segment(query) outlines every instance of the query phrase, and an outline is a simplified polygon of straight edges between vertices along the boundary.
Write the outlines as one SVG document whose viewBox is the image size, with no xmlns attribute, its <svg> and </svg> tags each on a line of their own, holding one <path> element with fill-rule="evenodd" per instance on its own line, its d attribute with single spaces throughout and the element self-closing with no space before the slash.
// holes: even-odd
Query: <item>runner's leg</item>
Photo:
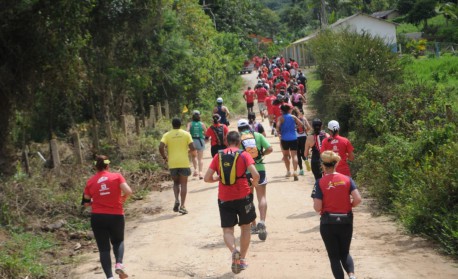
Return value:
<svg viewBox="0 0 458 279">
<path fill-rule="evenodd" d="M 181 176 L 180 174 L 179 178 L 179 182 L 181 186 L 181 193 L 180 198 L 181 196 L 181 207 L 185 207 L 185 203 L 187 194 L 187 187 L 188 177 L 186 176 Z"/>
<path fill-rule="evenodd" d="M 298 162 L 297 155 L 297 151 L 295 150 L 290 150 L 291 157 L 292 159 L 293 171 L 296 172 L 297 170 Z"/>
<path fill-rule="evenodd" d="M 116 262 L 117 263 L 122 263 L 123 261 L 124 249 L 124 236 L 125 222 L 124 217 L 123 215 L 113 216 L 113 221 L 111 225 L 110 232 L 110 240 L 113 246 L 113 251 L 115 256 Z"/>
<path fill-rule="evenodd" d="M 240 243 L 240 248 L 241 258 L 244 259 L 246 258 L 246 254 L 247 254 L 251 238 L 251 229 L 250 224 L 240 225 L 241 230 Z"/>
<path fill-rule="evenodd" d="M 224 227 L 223 230 L 223 238 L 226 245 L 232 254 L 235 248 L 236 250 L 236 245 L 234 233 L 234 227 Z"/>
<path fill-rule="evenodd" d="M 266 185 L 259 185 L 256 187 L 256 194 L 258 202 L 258 207 L 260 215 L 260 220 L 265 222 L 267 209 L 266 192 Z"/>
<path fill-rule="evenodd" d="M 198 166 L 199 172 L 199 177 L 202 177 L 203 163 L 203 150 L 199 150 L 197 153 Z"/>
<path fill-rule="evenodd" d="M 290 172 L 290 159 L 289 161 L 290 154 L 290 150 L 282 150 L 283 158 L 283 160 L 285 164 L 287 171 L 288 172 Z M 297 165 L 297 162 L 296 163 Z"/>
<path fill-rule="evenodd" d="M 179 202 L 180 188 L 180 178 L 177 174 L 177 176 L 172 176 L 173 184 L 173 189 L 175 198 L 175 202 Z"/>
</svg>

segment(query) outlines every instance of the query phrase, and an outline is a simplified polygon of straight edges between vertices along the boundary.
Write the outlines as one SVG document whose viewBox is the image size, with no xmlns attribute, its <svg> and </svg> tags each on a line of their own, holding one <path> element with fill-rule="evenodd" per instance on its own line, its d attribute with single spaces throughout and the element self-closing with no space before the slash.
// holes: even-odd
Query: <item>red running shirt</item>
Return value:
<svg viewBox="0 0 458 279">
<path fill-rule="evenodd" d="M 322 199 L 322 209 L 320 215 L 326 212 L 331 213 L 343 213 L 341 214 L 349 213 L 352 209 L 351 201 L 350 196 L 352 191 L 356 189 L 356 186 L 353 180 L 349 177 L 345 175 L 339 173 L 335 173 L 331 174 L 327 174 L 316 182 L 312 194 L 312 198 Z"/>
<path fill-rule="evenodd" d="M 83 194 L 90 196 L 92 199 L 92 213 L 107 214 L 120 215 L 124 215 L 124 212 L 121 200 L 121 192 L 120 184 L 126 182 L 123 176 L 119 173 L 111 173 L 107 171 L 100 171 L 88 180 Z"/>
<path fill-rule="evenodd" d="M 244 92 L 244 94 L 246 98 L 246 102 L 249 103 L 254 103 L 254 101 L 255 91 L 253 90 L 248 90 Z"/>
<path fill-rule="evenodd" d="M 330 150 L 338 154 L 341 158 L 340 162 L 338 163 L 336 168 L 336 172 L 349 176 L 351 176 L 350 168 L 347 162 L 348 155 L 346 154 L 353 152 L 354 148 L 351 143 L 347 138 L 338 135 L 336 136 L 327 138 L 323 140 L 320 152 L 321 153 L 327 150 Z"/>
<path fill-rule="evenodd" d="M 245 197 L 251 193 L 250 187 L 248 181 L 244 176 L 249 165 L 255 164 L 253 158 L 246 152 L 242 152 L 239 157 L 236 163 L 237 176 L 242 178 L 237 179 L 235 185 L 224 185 L 219 181 L 218 195 L 218 199 L 225 201 L 229 201 L 234 200 L 241 199 Z M 220 175 L 219 160 L 219 154 L 212 159 L 209 168 L 217 172 L 218 175 Z M 224 150 L 226 154 L 229 150 L 235 152 L 240 149 L 233 147 L 231 147 Z"/>
<path fill-rule="evenodd" d="M 265 102 L 266 97 L 268 92 L 267 91 L 264 87 L 259 87 L 255 92 L 257 96 L 258 102 L 258 103 L 262 103 Z"/>
</svg>

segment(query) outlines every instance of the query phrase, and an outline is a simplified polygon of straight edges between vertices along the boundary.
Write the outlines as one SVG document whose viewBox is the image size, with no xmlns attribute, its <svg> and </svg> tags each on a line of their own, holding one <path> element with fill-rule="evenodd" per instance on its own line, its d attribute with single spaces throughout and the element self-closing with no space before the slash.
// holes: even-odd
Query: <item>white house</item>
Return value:
<svg viewBox="0 0 458 279">
<path fill-rule="evenodd" d="M 360 13 L 341 19 L 331 25 L 328 26 L 329 29 L 334 30 L 350 29 L 359 33 L 366 32 L 374 36 L 382 38 L 389 47 L 395 52 L 397 51 L 396 24 L 368 15 Z M 301 65 L 310 65 L 311 56 L 307 46 L 307 42 L 317 36 L 319 32 L 315 33 L 292 43 L 284 50 L 283 55 L 286 59 L 290 57 L 294 59 Z"/>
</svg>

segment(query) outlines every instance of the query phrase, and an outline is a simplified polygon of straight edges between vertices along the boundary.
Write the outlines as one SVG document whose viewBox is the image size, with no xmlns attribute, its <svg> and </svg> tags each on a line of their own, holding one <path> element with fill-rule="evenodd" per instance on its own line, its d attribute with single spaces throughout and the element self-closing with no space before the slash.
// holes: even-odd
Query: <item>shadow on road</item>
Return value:
<svg viewBox="0 0 458 279">
<path fill-rule="evenodd" d="M 302 231 L 299 233 L 306 234 L 314 232 L 319 232 L 320 225 L 318 223 L 318 225 L 314 227 L 304 231 Z"/>
<path fill-rule="evenodd" d="M 302 214 L 293 214 L 286 217 L 288 219 L 300 219 L 312 217 L 317 216 L 318 213 L 312 212 L 306 212 Z"/>
<path fill-rule="evenodd" d="M 212 186 L 204 188 L 203 188 L 196 190 L 189 191 L 189 193 L 197 193 L 206 191 L 211 190 L 218 188 L 218 185 L 214 186 Z"/>
</svg>

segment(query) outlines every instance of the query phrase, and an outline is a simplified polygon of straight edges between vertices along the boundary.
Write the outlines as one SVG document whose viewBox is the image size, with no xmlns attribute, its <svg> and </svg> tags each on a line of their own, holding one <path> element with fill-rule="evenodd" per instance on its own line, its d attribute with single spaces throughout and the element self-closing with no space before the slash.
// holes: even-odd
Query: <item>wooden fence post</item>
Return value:
<svg viewBox="0 0 458 279">
<path fill-rule="evenodd" d="M 28 155 L 29 149 L 27 145 L 26 145 L 23 150 L 22 154 L 25 167 L 25 171 L 30 178 L 31 176 L 30 163 Z"/>
<path fill-rule="evenodd" d="M 94 118 L 93 120 L 92 127 L 92 138 L 93 150 L 97 153 L 99 149 L 99 144 L 98 131 L 97 122 Z"/>
<path fill-rule="evenodd" d="M 170 119 L 169 106 L 168 100 L 165 100 L 164 106 L 165 112 L 165 117 L 166 119 Z"/>
<path fill-rule="evenodd" d="M 155 108 L 154 105 L 150 105 L 150 109 L 149 126 L 152 128 L 154 128 L 156 124 Z"/>
<path fill-rule="evenodd" d="M 136 135 L 139 136 L 140 136 L 140 121 L 138 117 L 135 117 L 135 127 Z"/>
<path fill-rule="evenodd" d="M 160 102 L 157 102 L 157 118 L 158 120 L 162 118 L 162 107 Z"/>
<path fill-rule="evenodd" d="M 81 143 L 80 139 L 79 134 L 78 132 L 74 132 L 73 135 L 74 146 L 75 150 L 76 162 L 78 165 L 82 165 L 83 163 L 83 158 L 81 148 Z"/>
<path fill-rule="evenodd" d="M 127 137 L 128 133 L 127 129 L 127 125 L 126 116 L 125 115 L 121 115 L 121 123 L 124 136 Z"/>
<path fill-rule="evenodd" d="M 60 160 L 57 140 L 55 139 L 51 139 L 50 146 L 51 144 L 51 150 L 53 163 L 53 167 L 54 169 L 58 169 L 60 166 Z"/>
<path fill-rule="evenodd" d="M 445 105 L 446 113 L 446 117 L 449 122 L 451 122 L 453 117 L 452 116 L 452 108 L 450 104 L 446 104 L 448 105 Z"/>
</svg>

